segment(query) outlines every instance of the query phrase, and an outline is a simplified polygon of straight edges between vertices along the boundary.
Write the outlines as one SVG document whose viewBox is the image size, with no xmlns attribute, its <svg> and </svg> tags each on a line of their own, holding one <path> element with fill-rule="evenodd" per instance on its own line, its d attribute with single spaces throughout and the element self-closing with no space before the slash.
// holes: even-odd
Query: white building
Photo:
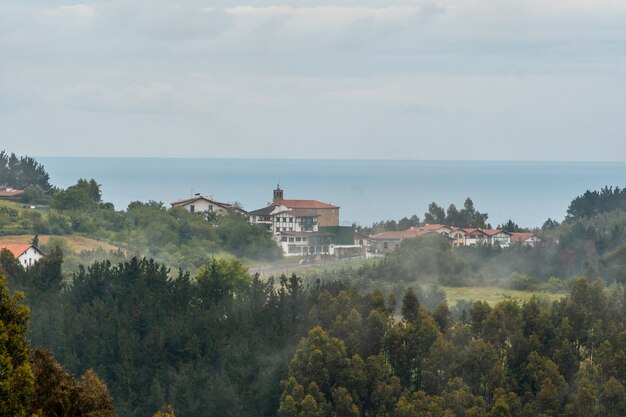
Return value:
<svg viewBox="0 0 626 417">
<path fill-rule="evenodd" d="M 333 248 L 333 235 L 326 232 L 293 232 L 288 231 L 284 232 L 280 232 L 275 236 L 282 249 L 285 256 L 304 256 L 316 254 L 332 254 Z"/>
<path fill-rule="evenodd" d="M 212 198 L 206 197 L 196 193 L 193 197 L 172 202 L 171 207 L 180 207 L 184 208 L 192 213 L 201 213 L 208 214 L 212 213 L 221 214 L 226 214 L 230 212 L 239 212 L 245 215 L 245 211 L 238 207 L 230 203 L 226 203 L 217 201 Z"/>
<path fill-rule="evenodd" d="M 529 246 L 534 247 L 540 245 L 543 241 L 538 237 L 534 234 L 529 232 L 517 232 L 515 233 L 511 233 L 511 243 L 516 244 L 523 246 Z"/>
<path fill-rule="evenodd" d="M 283 232 L 318 232 L 318 215 L 315 211 L 306 209 L 295 209 L 280 205 L 268 207 L 250 212 L 248 214 L 250 222 L 257 224 L 264 224 L 272 234 Z"/>
<path fill-rule="evenodd" d="M 45 255 L 43 252 L 35 246 L 31 244 L 0 244 L 0 250 L 6 250 L 10 251 L 17 260 L 26 268 L 31 266 Z"/>
<path fill-rule="evenodd" d="M 504 248 L 509 247 L 511 243 L 511 233 L 501 230 L 497 230 L 483 229 L 482 231 L 486 234 L 488 238 L 487 243 L 494 245 L 498 245 Z"/>
</svg>

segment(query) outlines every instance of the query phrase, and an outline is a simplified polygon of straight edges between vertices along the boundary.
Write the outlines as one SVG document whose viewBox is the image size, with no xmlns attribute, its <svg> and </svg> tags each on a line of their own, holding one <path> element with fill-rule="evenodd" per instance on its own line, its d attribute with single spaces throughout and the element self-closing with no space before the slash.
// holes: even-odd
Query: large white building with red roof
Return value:
<svg viewBox="0 0 626 417">
<path fill-rule="evenodd" d="M 278 187 L 273 191 L 273 201 L 266 207 L 248 212 L 249 221 L 254 224 L 263 224 L 274 236 L 283 249 L 284 254 L 288 256 L 315 254 L 329 254 L 332 240 L 332 235 L 328 233 L 319 231 L 319 226 L 339 226 L 339 206 L 334 205 L 316 200 L 283 199 L 283 190 Z"/>
<path fill-rule="evenodd" d="M 4 244 L 0 243 L 0 250 L 7 250 L 12 253 L 15 258 L 26 268 L 31 266 L 45 255 L 40 249 L 35 246 L 31 244 Z"/>
</svg>

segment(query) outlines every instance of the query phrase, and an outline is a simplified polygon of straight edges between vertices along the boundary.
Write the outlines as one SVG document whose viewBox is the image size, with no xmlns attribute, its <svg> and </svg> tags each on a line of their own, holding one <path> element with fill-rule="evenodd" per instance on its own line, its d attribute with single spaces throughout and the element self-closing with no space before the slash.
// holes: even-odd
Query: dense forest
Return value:
<svg viewBox="0 0 626 417">
<path fill-rule="evenodd" d="M 616 282 L 607 287 L 601 280 L 575 279 L 567 296 L 551 304 L 534 298 L 523 304 L 508 300 L 493 306 L 479 300 L 466 307 L 456 319 L 444 301 L 429 309 L 411 287 L 399 299 L 376 290 L 365 292 L 336 281 L 305 283 L 295 275 L 265 282 L 249 274 L 238 261 L 216 260 L 193 277 L 181 272 L 174 274 L 155 261 L 134 259 L 116 266 L 104 261 L 78 271 L 70 288 L 60 288 L 58 258 L 51 257 L 25 272 L 5 254 L 2 259 L 11 286 L 26 291 L 26 301 L 32 310 L 30 337 L 34 346 L 47 346 L 75 376 L 88 372 L 106 382 L 119 416 L 147 416 L 169 403 L 180 416 L 529 416 L 621 416 L 626 410 L 623 387 L 626 382 L 626 286 Z"/>
</svg>

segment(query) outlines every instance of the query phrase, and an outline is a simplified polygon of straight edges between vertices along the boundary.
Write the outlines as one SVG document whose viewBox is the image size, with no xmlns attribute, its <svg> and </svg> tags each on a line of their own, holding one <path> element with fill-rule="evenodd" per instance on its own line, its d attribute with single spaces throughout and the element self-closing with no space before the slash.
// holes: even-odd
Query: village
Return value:
<svg viewBox="0 0 626 417">
<path fill-rule="evenodd" d="M 341 258 L 358 256 L 365 257 L 381 256 L 398 248 L 404 239 L 413 238 L 435 233 L 447 238 L 453 247 L 484 245 L 495 245 L 504 248 L 514 245 L 535 246 L 541 243 L 541 239 L 532 232 L 517 233 L 500 230 L 456 227 L 439 224 L 429 224 L 400 231 L 388 231 L 367 235 L 354 226 L 340 226 L 340 207 L 316 200 L 284 199 L 284 191 L 278 185 L 273 191 L 272 202 L 265 207 L 247 212 L 240 207 L 198 194 L 190 198 L 170 203 L 172 207 L 182 207 L 193 213 L 216 214 L 223 214 L 233 211 L 246 215 L 251 223 L 265 226 L 280 246 L 284 256 L 292 257 L 296 256 L 329 255 Z"/>
</svg>

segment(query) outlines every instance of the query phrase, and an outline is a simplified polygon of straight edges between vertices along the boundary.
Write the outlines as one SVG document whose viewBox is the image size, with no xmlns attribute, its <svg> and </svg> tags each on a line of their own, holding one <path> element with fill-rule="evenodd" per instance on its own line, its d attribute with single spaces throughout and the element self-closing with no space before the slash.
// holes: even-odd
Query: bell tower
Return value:
<svg viewBox="0 0 626 417">
<path fill-rule="evenodd" d="M 273 192 L 273 202 L 275 202 L 278 200 L 282 200 L 283 198 L 283 191 L 280 187 L 278 183 L 277 186 L 277 187 Z"/>
</svg>

